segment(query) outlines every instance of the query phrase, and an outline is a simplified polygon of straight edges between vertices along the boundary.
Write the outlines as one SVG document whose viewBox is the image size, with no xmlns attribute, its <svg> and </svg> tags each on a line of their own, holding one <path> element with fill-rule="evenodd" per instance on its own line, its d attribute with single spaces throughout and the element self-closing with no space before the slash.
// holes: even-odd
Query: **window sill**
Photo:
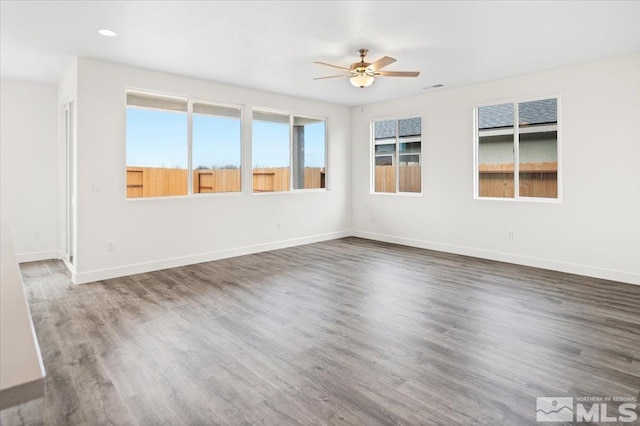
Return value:
<svg viewBox="0 0 640 426">
<path fill-rule="evenodd" d="M 257 196 L 263 196 L 286 195 L 306 194 L 317 193 L 326 193 L 330 191 L 325 188 L 317 188 L 315 189 L 302 189 L 286 191 L 281 191 L 259 192 L 251 192 L 250 195 Z"/>
<path fill-rule="evenodd" d="M 494 201 L 517 202 L 532 202 L 536 203 L 557 204 L 562 204 L 562 198 L 553 198 L 531 197 L 508 198 L 498 197 L 486 197 L 474 196 L 474 200 L 483 201 Z"/>
<path fill-rule="evenodd" d="M 323 188 L 318 188 L 316 189 L 309 189 L 285 191 L 261 192 L 221 192 L 201 193 L 197 193 L 185 195 L 164 196 L 148 197 L 139 197 L 125 198 L 125 202 L 138 202 L 150 200 L 166 200 L 187 199 L 210 198 L 217 198 L 240 197 L 247 195 L 254 196 L 294 195 L 318 193 L 326 193 L 330 190 Z"/>
<path fill-rule="evenodd" d="M 186 199 L 209 198 L 216 198 L 235 197 L 239 197 L 245 194 L 242 192 L 213 192 L 209 193 L 198 193 L 183 195 L 164 196 L 146 197 L 137 197 L 125 198 L 125 202 L 137 202 L 149 200 L 167 200 Z"/>
<path fill-rule="evenodd" d="M 370 192 L 370 195 L 381 196 L 396 196 L 417 197 L 422 197 L 423 193 L 422 192 L 418 193 L 404 192 L 391 193 L 381 192 Z"/>
</svg>

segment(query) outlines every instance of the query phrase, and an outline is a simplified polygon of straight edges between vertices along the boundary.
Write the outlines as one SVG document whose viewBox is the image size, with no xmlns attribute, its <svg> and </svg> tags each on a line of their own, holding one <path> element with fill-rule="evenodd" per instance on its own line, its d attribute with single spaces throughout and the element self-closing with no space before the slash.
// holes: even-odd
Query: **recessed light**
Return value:
<svg viewBox="0 0 640 426">
<path fill-rule="evenodd" d="M 107 37 L 115 37 L 119 35 L 117 32 L 107 29 L 101 29 L 97 32 L 100 34 Z"/>
</svg>

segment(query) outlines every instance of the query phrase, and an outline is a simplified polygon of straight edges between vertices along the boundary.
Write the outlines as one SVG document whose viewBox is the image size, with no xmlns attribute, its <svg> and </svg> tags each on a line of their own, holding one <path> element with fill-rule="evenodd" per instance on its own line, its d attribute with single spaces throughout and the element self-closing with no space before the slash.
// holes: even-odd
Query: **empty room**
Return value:
<svg viewBox="0 0 640 426">
<path fill-rule="evenodd" d="M 640 1 L 0 1 L 0 215 L 1 223 L 0 421 L 1 425 L 435 425 L 640 424 Z"/>
</svg>

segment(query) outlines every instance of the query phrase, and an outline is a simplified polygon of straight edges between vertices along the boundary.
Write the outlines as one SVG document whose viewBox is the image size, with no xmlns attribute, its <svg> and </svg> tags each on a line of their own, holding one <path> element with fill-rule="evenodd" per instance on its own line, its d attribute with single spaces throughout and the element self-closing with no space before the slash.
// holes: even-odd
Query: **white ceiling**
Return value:
<svg viewBox="0 0 640 426">
<path fill-rule="evenodd" d="M 0 1 L 1 30 L 0 71 L 3 77 L 56 82 L 76 55 L 252 88 L 352 106 L 423 93 L 423 88 L 439 83 L 447 88 L 503 78 L 606 57 L 640 52 L 640 1 L 533 1 L 529 2 L 441 1 L 424 2 L 380 1 L 261 1 L 254 2 L 170 1 Z M 384 70 L 419 70 L 419 78 L 379 78 L 373 86 L 363 89 L 354 88 L 346 78 L 313 81 L 314 77 L 333 75 L 335 70 L 313 64 L 315 60 L 347 65 L 357 60 L 356 49 L 369 48 L 371 61 L 387 54 L 399 60 Z M 107 39 L 96 32 L 102 28 L 115 29 L 121 36 Z"/>
</svg>

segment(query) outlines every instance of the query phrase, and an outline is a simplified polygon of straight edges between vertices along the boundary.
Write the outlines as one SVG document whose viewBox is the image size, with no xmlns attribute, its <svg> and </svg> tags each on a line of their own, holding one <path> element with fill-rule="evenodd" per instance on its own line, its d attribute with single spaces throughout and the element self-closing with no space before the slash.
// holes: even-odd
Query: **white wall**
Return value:
<svg viewBox="0 0 640 426">
<path fill-rule="evenodd" d="M 640 55 L 632 55 L 505 80 L 424 94 L 419 96 L 386 102 L 352 109 L 352 225 L 356 235 L 374 239 L 629 282 L 640 284 L 640 118 Z M 534 98 L 549 95 L 560 95 L 561 110 L 563 197 L 562 203 L 473 200 L 473 107 L 477 104 L 506 100 Z M 383 117 L 414 115 L 421 115 L 423 120 L 423 196 L 370 195 L 370 120 Z M 507 230 L 514 230 L 514 240 L 507 239 Z"/>
<path fill-rule="evenodd" d="M 235 87 L 80 58 L 77 70 L 78 242 L 75 281 L 79 283 L 115 276 L 210 260 L 223 257 L 339 237 L 347 234 L 350 229 L 350 112 L 348 108 L 286 96 Z M 181 95 L 199 99 L 244 105 L 247 112 L 254 106 L 284 110 L 302 114 L 328 118 L 329 191 L 297 193 L 209 195 L 186 198 L 170 198 L 125 200 L 125 91 L 127 87 Z M 103 192 L 90 192 L 92 183 L 100 183 Z M 244 142 L 250 141 L 250 128 L 245 127 Z M 113 241 L 116 250 L 108 253 L 106 245 Z M 280 232 L 276 228 L 276 222 L 283 224 Z"/>
<path fill-rule="evenodd" d="M 1 221 L 11 227 L 15 251 L 19 261 L 23 262 L 57 257 L 58 224 L 56 214 L 58 207 L 56 117 L 56 85 L 3 79 L 0 83 L 0 156 L 1 162 L 0 217 Z"/>
<path fill-rule="evenodd" d="M 76 282 L 81 282 L 348 235 L 350 229 L 364 237 L 636 283 L 640 283 L 640 119 L 640 54 L 510 79 L 431 93 L 399 100 L 351 109 L 287 96 L 261 92 L 84 59 L 73 64 L 57 88 L 53 85 L 7 80 L 1 82 L 1 219 L 10 223 L 20 261 L 57 257 L 61 240 L 61 191 L 64 175 L 56 133 L 56 116 L 65 100 L 78 97 L 78 248 Z M 330 191 L 299 194 L 228 195 L 173 199 L 125 200 L 125 128 L 124 87 L 133 87 L 217 101 L 278 109 L 329 118 Z M 473 200 L 473 108 L 474 104 L 560 94 L 564 199 L 559 203 Z M 372 118 L 417 114 L 423 117 L 424 193 L 420 198 L 369 194 L 370 157 L 369 123 Z M 93 182 L 103 185 L 100 193 L 89 192 Z M 107 242 L 115 243 L 116 252 L 106 252 Z M 515 230 L 515 239 L 506 239 L 506 230 Z M 283 223 L 283 230 L 277 232 L 275 222 Z M 250 128 L 245 130 L 245 140 L 250 140 Z"/>
</svg>

